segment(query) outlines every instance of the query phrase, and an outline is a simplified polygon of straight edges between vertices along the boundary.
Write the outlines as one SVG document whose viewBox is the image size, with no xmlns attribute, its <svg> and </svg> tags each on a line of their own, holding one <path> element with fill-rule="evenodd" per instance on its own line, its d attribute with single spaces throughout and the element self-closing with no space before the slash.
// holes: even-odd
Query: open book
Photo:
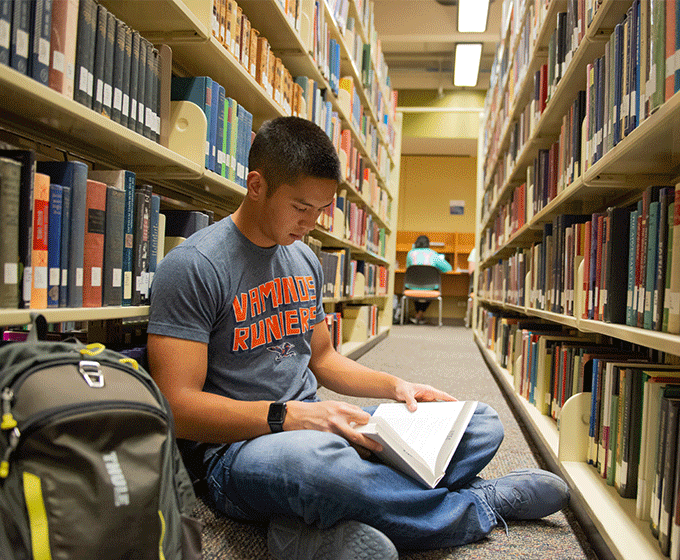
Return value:
<svg viewBox="0 0 680 560">
<path fill-rule="evenodd" d="M 368 424 L 356 427 L 358 431 L 383 445 L 383 451 L 377 455 L 386 463 L 432 488 L 441 480 L 477 406 L 477 401 L 455 401 L 453 402 L 420 402 L 415 412 L 410 412 L 404 403 L 391 403 L 379 405 Z"/>
</svg>

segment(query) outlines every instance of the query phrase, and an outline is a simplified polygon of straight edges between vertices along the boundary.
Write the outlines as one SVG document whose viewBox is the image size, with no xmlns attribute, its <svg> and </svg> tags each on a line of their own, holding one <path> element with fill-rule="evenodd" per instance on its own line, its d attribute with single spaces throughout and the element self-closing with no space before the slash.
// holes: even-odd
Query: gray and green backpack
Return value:
<svg viewBox="0 0 680 560">
<path fill-rule="evenodd" d="M 4 560 L 109 560 L 132 559 L 192 560 L 200 558 L 200 526 L 190 516 L 195 500 L 193 489 L 177 448 L 169 405 L 148 373 L 133 360 L 99 345 L 85 345 L 81 343 L 28 341 L 8 344 L 0 348 L 0 400 L 2 416 L 0 424 L 0 557 Z"/>
</svg>

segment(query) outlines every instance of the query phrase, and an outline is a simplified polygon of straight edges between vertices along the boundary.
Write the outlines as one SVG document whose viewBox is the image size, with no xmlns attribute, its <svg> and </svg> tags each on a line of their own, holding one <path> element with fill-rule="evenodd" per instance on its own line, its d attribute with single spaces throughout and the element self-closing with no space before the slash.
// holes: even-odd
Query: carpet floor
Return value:
<svg viewBox="0 0 680 560">
<path fill-rule="evenodd" d="M 488 403 L 498 412 L 505 429 L 505 438 L 497 454 L 480 475 L 485 479 L 495 478 L 521 468 L 544 467 L 540 458 L 524 433 L 473 340 L 472 331 L 461 326 L 393 326 L 387 338 L 357 360 L 366 366 L 392 373 L 408 380 L 428 383 L 448 392 L 460 400 L 478 400 Z M 401 560 L 472 560 L 492 558 L 534 560 L 597 560 L 597 556 L 571 510 L 567 509 L 538 521 L 509 523 L 509 535 L 502 527 L 494 529 L 488 537 L 474 544 L 453 548 L 422 552 L 407 551 L 400 554 Z M 270 560 L 266 545 L 266 527 L 239 523 L 223 517 L 201 500 L 194 514 L 204 522 L 203 539 L 203 560 Z M 376 400 L 340 397 L 322 388 L 319 395 L 325 399 L 342 399 L 363 406 L 381 402 Z"/>
</svg>

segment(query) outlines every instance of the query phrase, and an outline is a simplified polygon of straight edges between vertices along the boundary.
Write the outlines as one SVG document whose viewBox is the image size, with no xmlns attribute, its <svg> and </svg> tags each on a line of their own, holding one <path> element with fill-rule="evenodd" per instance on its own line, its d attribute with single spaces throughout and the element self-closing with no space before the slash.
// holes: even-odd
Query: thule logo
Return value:
<svg viewBox="0 0 680 560">
<path fill-rule="evenodd" d="M 129 505 L 130 501 L 129 491 L 127 482 L 121 468 L 116 452 L 112 451 L 111 453 L 102 455 L 102 457 L 112 485 L 114 490 L 114 505 L 117 507 L 125 505 Z"/>
</svg>

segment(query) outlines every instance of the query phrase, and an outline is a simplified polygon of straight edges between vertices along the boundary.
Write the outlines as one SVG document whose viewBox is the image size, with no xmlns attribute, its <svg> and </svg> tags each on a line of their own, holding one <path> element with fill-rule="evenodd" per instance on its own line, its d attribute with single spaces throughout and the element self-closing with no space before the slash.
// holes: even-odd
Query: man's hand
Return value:
<svg viewBox="0 0 680 560">
<path fill-rule="evenodd" d="M 434 388 L 428 385 L 411 383 L 400 379 L 395 388 L 395 400 L 405 403 L 410 411 L 415 411 L 417 408 L 417 402 L 450 401 L 456 401 L 457 399 L 445 392 Z"/>
<path fill-rule="evenodd" d="M 370 419 L 370 415 L 359 407 L 346 403 L 338 401 L 304 402 L 298 401 L 288 401 L 286 417 L 284 423 L 284 430 L 290 430 L 309 429 L 334 433 L 343 437 L 364 457 L 368 455 L 365 451 L 379 452 L 383 449 L 381 445 L 353 429 L 355 425 L 365 425 Z"/>
</svg>

